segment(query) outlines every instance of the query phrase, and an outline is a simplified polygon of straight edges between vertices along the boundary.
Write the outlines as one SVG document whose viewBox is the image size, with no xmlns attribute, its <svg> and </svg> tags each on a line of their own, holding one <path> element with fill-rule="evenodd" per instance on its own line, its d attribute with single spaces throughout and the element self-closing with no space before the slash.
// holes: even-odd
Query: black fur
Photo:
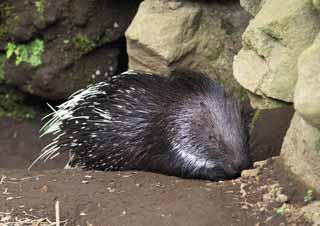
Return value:
<svg viewBox="0 0 320 226">
<path fill-rule="evenodd" d="M 98 92 L 86 95 L 76 101 L 77 96 L 70 98 L 77 104 L 58 108 L 70 113 L 70 116 L 63 116 L 59 118 L 59 129 L 54 131 L 58 136 L 56 143 L 43 151 L 55 146 L 57 150 L 50 152 L 50 156 L 57 152 L 70 151 L 73 156 L 68 164 L 72 167 L 76 166 L 87 169 L 104 170 L 139 170 L 152 171 L 181 177 L 217 180 L 235 177 L 249 164 L 247 138 L 238 103 L 219 85 L 201 73 L 185 71 L 176 71 L 169 77 L 146 74 L 142 72 L 131 72 L 116 76 L 108 82 L 99 83 L 93 86 Z M 51 122 L 49 126 L 53 126 L 55 122 Z"/>
</svg>

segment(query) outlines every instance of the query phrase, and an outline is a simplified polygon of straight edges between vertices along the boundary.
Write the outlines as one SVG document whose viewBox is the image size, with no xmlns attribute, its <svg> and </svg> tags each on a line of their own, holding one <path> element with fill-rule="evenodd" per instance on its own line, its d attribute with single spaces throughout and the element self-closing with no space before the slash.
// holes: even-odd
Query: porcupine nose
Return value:
<svg viewBox="0 0 320 226">
<path fill-rule="evenodd" d="M 246 158 L 239 160 L 234 163 L 230 164 L 225 164 L 224 169 L 224 170 L 226 174 L 229 178 L 235 178 L 239 177 L 242 171 L 243 170 L 249 167 L 250 163 L 250 161 Z"/>
</svg>

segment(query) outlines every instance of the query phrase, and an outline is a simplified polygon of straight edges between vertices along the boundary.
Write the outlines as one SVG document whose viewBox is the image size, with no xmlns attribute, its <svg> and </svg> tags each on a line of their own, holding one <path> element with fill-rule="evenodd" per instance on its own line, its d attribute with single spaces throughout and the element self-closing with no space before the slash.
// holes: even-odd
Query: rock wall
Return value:
<svg viewBox="0 0 320 226">
<path fill-rule="evenodd" d="M 251 92 L 250 98 L 252 104 L 259 108 L 266 108 L 277 107 L 285 102 L 294 104 L 296 112 L 286 136 L 280 153 L 284 163 L 302 180 L 320 192 L 320 66 L 320 0 L 287 0 L 283 1 L 271 0 L 255 1 L 257 5 L 248 0 L 242 0 L 241 4 L 254 16 L 243 35 L 243 47 L 234 59 L 234 73 L 235 77 L 241 85 Z"/>
<path fill-rule="evenodd" d="M 105 77 L 118 71 L 119 58 L 125 51 L 124 33 L 135 14 L 140 1 L 112 0 L 29 0 L 25 1 L 17 0 L 1 0 L 0 5 L 0 78 L 8 83 L 13 84 L 28 93 L 50 99 L 64 99 L 75 91 L 91 83 L 105 79 Z M 9 48 L 7 43 L 11 44 Z"/>
</svg>

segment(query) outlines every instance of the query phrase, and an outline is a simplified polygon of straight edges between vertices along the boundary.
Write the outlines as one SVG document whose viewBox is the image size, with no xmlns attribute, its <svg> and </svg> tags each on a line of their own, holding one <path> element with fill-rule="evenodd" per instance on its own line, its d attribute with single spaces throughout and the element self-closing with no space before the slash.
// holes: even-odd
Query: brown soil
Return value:
<svg viewBox="0 0 320 226">
<path fill-rule="evenodd" d="M 298 216 L 293 220 L 286 215 L 277 214 L 276 209 L 283 205 L 273 200 L 261 207 L 262 197 L 272 185 L 279 183 L 283 189 L 282 193 L 288 196 L 288 204 L 298 207 L 304 205 L 303 199 L 306 188 L 291 178 L 290 174 L 283 170 L 278 161 L 270 160 L 261 170 L 261 174 L 255 177 L 219 182 L 213 182 L 202 180 L 189 180 L 144 172 L 103 172 L 72 170 L 65 170 L 61 169 L 65 164 L 67 156 L 59 157 L 44 164 L 39 164 L 31 171 L 25 170 L 36 157 L 43 146 L 48 143 L 48 137 L 40 140 L 38 131 L 42 124 L 40 119 L 29 121 L 20 121 L 9 119 L 1 119 L 0 124 L 1 128 L 0 137 L 0 220 L 1 225 L 1 213 L 10 211 L 10 216 L 21 219 L 25 217 L 33 218 L 47 218 L 54 222 L 55 218 L 54 203 L 59 199 L 61 220 L 68 220 L 67 225 L 102 226 L 168 225 L 227 226 L 231 225 L 240 226 L 253 225 L 257 226 L 268 225 L 311 225 L 302 218 Z M 267 120 L 266 124 L 270 124 Z"/>
</svg>

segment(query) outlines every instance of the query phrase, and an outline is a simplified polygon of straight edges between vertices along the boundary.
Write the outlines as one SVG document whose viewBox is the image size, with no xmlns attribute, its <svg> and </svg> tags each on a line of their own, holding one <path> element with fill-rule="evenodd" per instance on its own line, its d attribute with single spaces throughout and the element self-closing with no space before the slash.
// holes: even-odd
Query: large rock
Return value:
<svg viewBox="0 0 320 226">
<path fill-rule="evenodd" d="M 294 174 L 295 174 L 309 186 L 314 188 L 318 192 L 320 192 L 320 137 L 320 130 L 313 127 L 308 124 L 296 113 L 293 118 L 290 126 L 284 141 L 281 152 L 281 156 L 284 162 Z"/>
<path fill-rule="evenodd" d="M 267 0 L 240 0 L 240 3 L 243 8 L 253 16 L 254 16 L 259 12 L 263 5 Z"/>
<path fill-rule="evenodd" d="M 4 63 L 4 76 L 7 82 L 15 85 L 25 92 L 51 99 L 61 99 L 65 98 L 75 91 L 86 86 L 90 83 L 104 80 L 106 76 L 116 73 L 118 69 L 119 54 L 125 54 L 124 33 L 134 16 L 140 2 L 139 0 L 128 2 L 124 0 L 117 1 L 111 0 L 94 0 L 90 1 L 84 0 L 52 0 L 38 1 L 2 0 L 0 4 L 0 50 L 4 50 L 9 41 L 17 46 L 28 45 L 36 39 L 44 40 L 44 52 L 42 56 L 42 63 L 36 67 L 24 62 L 18 65 L 15 64 L 16 59 L 14 55 Z"/>
<path fill-rule="evenodd" d="M 249 17 L 247 13 L 242 9 L 238 2 L 234 1 L 225 3 L 208 2 L 146 0 L 140 4 L 138 12 L 130 26 L 126 32 L 129 61 L 129 68 L 134 69 L 143 70 L 161 73 L 167 73 L 171 70 L 178 67 L 197 70 L 209 74 L 214 78 L 220 80 L 232 90 L 240 88 L 235 82 L 232 73 L 232 62 L 234 54 L 241 48 L 241 35 L 248 23 Z"/>
<path fill-rule="evenodd" d="M 320 128 L 320 34 L 319 34 L 311 47 L 310 47 L 303 52 L 299 59 L 298 69 L 299 75 L 298 81 L 296 85 L 295 93 L 294 98 L 294 102 L 295 108 L 300 115 L 310 124 L 315 127 Z"/>
<path fill-rule="evenodd" d="M 314 6 L 310 0 L 286 0 L 282 1 L 276 0 L 269 0 L 264 3 L 262 8 L 256 16 L 250 23 L 243 36 L 243 48 L 235 59 L 234 66 L 234 74 L 239 83 L 252 92 L 262 96 L 266 96 L 275 99 L 291 102 L 293 101 L 294 88 L 298 77 L 297 66 L 297 60 L 302 51 L 310 45 L 313 41 L 320 29 L 320 14 L 315 10 Z"/>
</svg>

